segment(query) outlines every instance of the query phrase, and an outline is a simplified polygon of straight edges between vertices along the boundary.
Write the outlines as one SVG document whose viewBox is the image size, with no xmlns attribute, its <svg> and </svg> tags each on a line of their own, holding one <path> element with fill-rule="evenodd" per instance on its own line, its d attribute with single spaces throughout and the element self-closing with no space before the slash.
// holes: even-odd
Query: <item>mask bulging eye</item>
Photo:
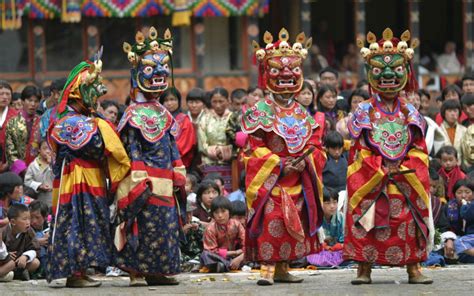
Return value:
<svg viewBox="0 0 474 296">
<path fill-rule="evenodd" d="M 143 71 L 146 75 L 149 75 L 153 73 L 153 68 L 150 66 L 146 66 Z"/>
<path fill-rule="evenodd" d="M 381 68 L 375 67 L 372 69 L 372 73 L 375 75 L 379 75 L 380 74 L 382 70 L 380 69 Z"/>
<path fill-rule="evenodd" d="M 395 68 L 394 71 L 399 74 L 403 74 L 405 72 L 403 66 L 399 66 Z"/>
<path fill-rule="evenodd" d="M 278 75 L 279 74 L 279 70 L 275 68 L 271 68 L 270 70 L 270 74 L 274 75 Z"/>
</svg>

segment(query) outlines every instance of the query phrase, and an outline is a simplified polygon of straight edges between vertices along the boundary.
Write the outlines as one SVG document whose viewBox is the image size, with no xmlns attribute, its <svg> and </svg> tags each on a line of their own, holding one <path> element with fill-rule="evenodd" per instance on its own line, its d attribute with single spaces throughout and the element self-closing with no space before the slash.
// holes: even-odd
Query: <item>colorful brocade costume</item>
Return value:
<svg viewBox="0 0 474 296">
<path fill-rule="evenodd" d="M 260 87 L 268 89 L 273 97 L 286 98 L 286 105 L 276 100 L 259 101 L 254 107 L 248 109 L 242 117 L 242 131 L 248 134 L 252 153 L 244 159 L 246 174 L 246 195 L 248 211 L 246 238 L 246 256 L 248 260 L 262 262 L 261 279 L 257 284 L 264 285 L 273 283 L 273 268 L 275 272 L 275 281 L 296 282 L 302 281 L 288 274 L 287 262 L 310 254 L 319 252 L 320 248 L 317 232 L 322 223 L 322 188 L 321 175 L 325 161 L 317 131 L 320 127 L 313 118 L 293 97 L 301 89 L 303 78 L 301 71 L 301 66 L 312 40 L 306 41 L 306 48 L 302 47 L 306 38 L 303 33 L 299 34 L 292 48 L 288 43 L 288 32 L 283 28 L 279 34 L 279 40 L 272 44 L 273 37 L 267 31 L 264 36 L 267 47 L 261 50 L 255 41 L 254 46 L 260 69 Z M 288 159 L 296 159 L 301 156 L 305 166 L 301 172 L 294 171 L 285 176 L 283 172 Z"/>
<path fill-rule="evenodd" d="M 73 69 L 61 94 L 58 109 L 58 118 L 51 126 L 48 140 L 56 156 L 53 169 L 55 177 L 53 184 L 53 228 L 50 237 L 46 273 L 48 281 L 68 276 L 67 286 L 74 287 L 95 286 L 99 284 L 85 277 L 85 270 L 91 266 L 108 267 L 113 261 L 113 241 L 111 235 L 109 205 L 119 182 L 123 179 L 129 170 L 129 159 L 118 136 L 112 127 L 103 119 L 91 116 L 91 110 L 97 103 L 97 98 L 107 91 L 101 80 L 100 74 L 102 65 L 99 53 L 94 62 L 82 62 Z"/>
<path fill-rule="evenodd" d="M 119 214 L 123 221 L 116 232 L 115 244 L 119 252 L 117 260 L 118 266 L 131 273 L 132 278 L 136 276 L 144 276 L 149 284 L 159 284 L 164 276 L 180 273 L 179 237 L 181 210 L 185 211 L 186 199 L 183 195 L 185 182 L 185 168 L 180 158 L 175 139 L 177 125 L 172 116 L 159 102 L 159 97 L 168 87 L 167 77 L 172 73 L 168 67 L 171 57 L 171 33 L 166 29 L 164 39 L 158 38 L 156 29 L 151 27 L 147 38 L 139 31 L 136 36 L 136 43 L 134 47 L 124 42 L 124 49 L 133 65 L 131 72 L 131 96 L 133 103 L 126 110 L 117 128 L 131 161 L 131 172 L 121 183 L 117 193 Z"/>
<path fill-rule="evenodd" d="M 430 236 L 428 155 L 424 139 L 425 122 L 414 106 L 405 102 L 399 95 L 400 90 L 413 91 L 416 87 L 410 63 L 417 40 L 412 41 L 412 48 L 408 48 L 407 42 L 410 38 L 410 32 L 403 33 L 400 40 L 393 38 L 392 30 L 386 29 L 383 34 L 383 40 L 377 42 L 374 34 L 369 33 L 367 39 L 371 48 L 362 48 L 361 53 L 366 62 L 369 83 L 373 94 L 370 99 L 359 104 L 348 124 L 349 132 L 354 141 L 350 151 L 347 185 L 348 197 L 345 231 L 344 256 L 346 260 L 354 260 L 359 262 L 358 278 L 351 282 L 357 284 L 370 284 L 370 263 L 396 266 L 407 265 L 410 283 L 431 283 L 431 280 L 420 274 L 416 264 L 425 260 Z M 359 47 L 363 47 L 363 41 L 358 40 Z"/>
</svg>

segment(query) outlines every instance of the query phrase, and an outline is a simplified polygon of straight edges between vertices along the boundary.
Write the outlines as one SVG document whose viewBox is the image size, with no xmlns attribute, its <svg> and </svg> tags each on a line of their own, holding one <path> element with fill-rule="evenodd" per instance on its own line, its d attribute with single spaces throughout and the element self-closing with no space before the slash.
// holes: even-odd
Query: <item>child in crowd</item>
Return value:
<svg viewBox="0 0 474 296">
<path fill-rule="evenodd" d="M 456 149 L 452 146 L 444 146 L 438 151 L 437 156 L 441 162 L 441 168 L 438 172 L 440 176 L 444 179 L 445 185 L 445 191 L 449 200 L 453 200 L 454 196 L 453 186 L 457 181 L 465 178 L 465 175 L 462 171 L 459 165 L 458 158 L 458 154 Z"/>
<path fill-rule="evenodd" d="M 204 180 L 208 180 L 214 182 L 219 187 L 220 191 L 220 195 L 227 197 L 229 194 L 225 188 L 224 178 L 218 173 L 212 172 L 214 173 L 209 173 L 204 179 Z"/>
<path fill-rule="evenodd" d="M 20 204 L 12 204 L 8 211 L 8 218 L 10 222 L 3 231 L 1 238 L 5 245 L 9 254 L 9 255 L 1 264 L 3 268 L 2 274 L 0 276 L 4 276 L 14 270 L 15 277 L 24 280 L 30 280 L 30 273 L 35 271 L 40 267 L 40 262 L 37 258 L 37 253 L 39 250 L 39 245 L 36 239 L 34 230 L 30 228 L 30 214 L 27 206 Z"/>
<path fill-rule="evenodd" d="M 204 228 L 196 217 L 193 217 L 193 212 L 196 208 L 196 206 L 188 202 L 186 209 L 187 215 L 187 221 L 183 228 L 185 239 L 180 240 L 181 259 L 181 263 L 182 271 L 198 271 L 200 264 L 200 256 L 203 250 L 203 240 Z"/>
<path fill-rule="evenodd" d="M 337 192 L 342 191 L 346 189 L 346 184 L 348 164 L 347 157 L 346 153 L 343 152 L 344 142 L 343 136 L 336 131 L 331 131 L 326 135 L 324 144 L 328 155 L 326 164 L 323 170 L 323 182 L 325 187 L 329 187 Z"/>
<path fill-rule="evenodd" d="M 429 258 L 422 265 L 429 266 L 436 265 L 445 266 L 445 261 L 442 255 L 446 253 L 444 248 L 448 246 L 452 247 L 452 241 L 457 237 L 454 233 L 450 231 L 450 225 L 446 215 L 446 200 L 444 196 L 444 183 L 442 179 L 434 168 L 430 167 L 429 169 L 430 185 L 431 206 L 432 208 L 433 219 L 435 230 L 435 235 L 433 251 L 429 253 Z M 447 244 L 446 243 L 447 240 L 451 240 Z"/>
<path fill-rule="evenodd" d="M 213 221 L 207 227 L 204 234 L 204 250 L 201 256 L 201 262 L 202 266 L 207 268 L 211 272 L 226 272 L 230 270 L 236 270 L 240 268 L 244 259 L 245 235 L 245 228 L 240 222 L 234 219 L 230 218 L 232 213 L 232 204 L 227 198 L 220 196 L 212 200 L 211 209 L 211 213 L 213 217 Z"/>
<path fill-rule="evenodd" d="M 344 224 L 341 212 L 337 211 L 338 203 L 338 191 L 324 189 L 323 196 L 323 221 L 321 230 L 323 231 L 324 237 L 323 250 L 317 254 L 309 255 L 307 258 L 308 263 L 313 265 L 327 267 L 339 266 L 343 261 L 343 253 L 342 253 L 344 238 L 343 226 Z"/>
<path fill-rule="evenodd" d="M 230 193 L 227 197 L 231 202 L 238 201 L 246 202 L 245 201 L 245 175 L 245 171 L 242 171 L 239 180 L 239 189 L 235 191 Z"/>
<path fill-rule="evenodd" d="M 17 175 L 11 172 L 8 172 L 0 174 L 0 228 L 4 227 L 4 226 L 8 225 L 9 221 L 7 216 L 8 210 L 11 204 L 12 204 L 12 200 L 20 200 L 22 192 L 22 188 L 23 180 Z"/>
<path fill-rule="evenodd" d="M 463 220 L 463 229 L 464 235 L 456 240 L 454 244 L 455 251 L 459 258 L 459 262 L 464 263 L 474 263 L 474 205 L 473 198 L 472 189 L 464 190 L 466 194 L 462 196 L 460 212 L 460 216 Z M 470 190 L 471 194 L 468 194 Z"/>
<path fill-rule="evenodd" d="M 196 208 L 192 214 L 199 219 L 201 225 L 207 227 L 212 218 L 211 211 L 211 204 L 214 199 L 220 194 L 220 190 L 217 184 L 209 180 L 204 180 L 199 186 L 196 195 Z"/>
<path fill-rule="evenodd" d="M 25 177 L 25 185 L 33 189 L 37 195 L 37 200 L 41 201 L 51 208 L 52 204 L 52 191 L 53 175 L 51 165 L 52 153 L 45 139 L 40 142 L 40 147 L 39 154 L 31 164 L 28 167 Z"/>
<path fill-rule="evenodd" d="M 193 205 L 195 208 L 196 204 L 196 191 L 198 183 L 198 179 L 195 174 L 189 173 L 187 175 L 186 173 L 186 178 L 185 189 L 187 197 L 187 203 Z"/>
<path fill-rule="evenodd" d="M 240 222 L 245 229 L 246 226 L 246 213 L 247 207 L 244 201 L 236 200 L 231 202 L 232 204 L 232 219 L 234 219 Z"/>
<path fill-rule="evenodd" d="M 50 230 L 48 222 L 49 209 L 46 204 L 39 200 L 34 200 L 29 206 L 31 221 L 31 226 L 36 234 L 36 238 L 40 247 L 39 258 L 41 262 L 45 262 L 47 251 L 49 235 L 49 230 Z"/>
<path fill-rule="evenodd" d="M 461 140 L 467 128 L 458 123 L 460 115 L 462 111 L 460 102 L 457 100 L 445 100 L 442 105 L 440 111 L 443 121 L 440 125 L 446 139 L 449 139 L 449 142 L 446 142 L 445 145 L 451 145 L 457 150 L 459 158 L 458 160 L 462 160 L 461 147 Z"/>
<path fill-rule="evenodd" d="M 462 200 L 472 200 L 473 196 L 474 188 L 474 183 L 470 182 L 466 179 L 462 179 L 457 181 L 453 187 L 453 195 L 456 197 L 450 200 L 449 199 L 446 210 L 446 215 L 450 224 L 450 229 L 454 234 L 452 234 L 448 237 L 441 237 L 445 242 L 445 257 L 452 259 L 455 259 L 454 240 L 458 237 L 464 235 L 464 226 L 463 220 L 461 217 L 460 209 L 462 205 Z"/>
</svg>

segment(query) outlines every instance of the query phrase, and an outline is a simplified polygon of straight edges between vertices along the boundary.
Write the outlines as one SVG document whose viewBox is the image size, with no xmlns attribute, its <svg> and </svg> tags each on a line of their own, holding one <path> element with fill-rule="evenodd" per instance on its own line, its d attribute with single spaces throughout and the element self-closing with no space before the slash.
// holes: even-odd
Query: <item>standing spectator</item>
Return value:
<svg viewBox="0 0 474 296">
<path fill-rule="evenodd" d="M 21 113 L 23 117 L 22 121 L 18 123 L 18 128 L 23 131 L 26 127 L 26 137 L 25 148 L 23 148 L 22 153 L 19 158 L 25 161 L 27 165 L 32 162 L 38 153 L 40 136 L 39 125 L 40 120 L 40 116 L 36 112 L 39 106 L 42 96 L 41 90 L 35 86 L 28 85 L 24 88 L 21 94 L 21 98 L 23 102 L 24 107 Z M 14 130 L 12 129 L 10 135 L 18 132 L 17 128 Z M 23 123 L 27 125 L 23 127 Z"/>
<path fill-rule="evenodd" d="M 188 116 L 181 111 L 181 94 L 177 88 L 173 87 L 167 89 L 160 97 L 160 102 L 173 116 L 178 126 L 175 133 L 176 144 L 184 166 L 188 169 L 191 167 L 193 160 L 197 143 L 196 135 L 194 127 Z"/>
<path fill-rule="evenodd" d="M 62 78 L 55 80 L 51 83 L 50 90 L 51 95 L 48 99 L 43 102 L 43 108 L 47 110 L 42 114 L 39 127 L 40 131 L 40 138 L 46 138 L 48 129 L 52 121 L 53 123 L 56 116 L 56 110 L 55 106 L 56 106 L 60 96 L 60 94 L 63 89 L 66 82 L 66 78 Z"/>
<path fill-rule="evenodd" d="M 474 168 L 474 125 L 470 125 L 467 129 L 461 141 L 462 161 L 462 166 L 464 170 L 466 173 L 470 173 Z"/>
<path fill-rule="evenodd" d="M 206 107 L 207 103 L 205 97 L 205 91 L 200 88 L 192 88 L 187 95 L 186 99 L 186 103 L 188 108 L 188 115 L 195 126 L 197 128 L 202 118 L 206 112 Z"/>
<path fill-rule="evenodd" d="M 300 91 L 297 95 L 295 99 L 297 101 L 302 105 L 303 105 L 308 112 L 312 115 L 314 115 L 316 111 L 315 104 L 314 105 L 315 97 L 312 85 L 308 82 L 305 80 L 302 87 Z"/>
<path fill-rule="evenodd" d="M 350 139 L 349 130 L 348 132 L 347 124 L 355 111 L 360 103 L 368 99 L 369 99 L 369 95 L 365 90 L 361 89 L 355 89 L 351 94 L 348 99 L 348 104 L 350 108 L 350 110 L 349 114 L 345 117 L 339 120 L 336 125 L 336 130 L 342 135 L 344 139 Z"/>
<path fill-rule="evenodd" d="M 13 108 L 19 111 L 22 111 L 24 107 L 23 101 L 21 98 L 21 94 L 16 92 L 15 91 L 12 95 L 12 97 L 10 105 Z"/>
<path fill-rule="evenodd" d="M 462 137 L 466 131 L 466 127 L 458 123 L 458 120 L 462 110 L 459 102 L 454 100 L 448 100 L 443 103 L 440 113 L 444 123 L 441 124 L 441 128 L 446 137 L 449 141 L 445 145 L 452 145 L 457 151 L 460 160 L 462 159 L 461 142 Z"/>
<path fill-rule="evenodd" d="M 24 123 L 24 120 L 18 111 L 9 106 L 12 98 L 12 88 L 6 81 L 0 80 L 0 173 L 6 171 L 13 162 L 19 159 L 22 159 L 24 155 L 24 146 L 26 146 L 26 129 L 24 124 L 20 124 L 23 129 L 20 128 L 19 123 Z"/>
<path fill-rule="evenodd" d="M 437 60 L 438 65 L 438 69 L 441 74 L 457 74 L 461 73 L 463 69 L 461 64 L 456 54 L 456 45 L 453 41 L 448 41 L 445 45 L 444 53 L 439 56 Z"/>
<path fill-rule="evenodd" d="M 438 152 L 436 156 L 440 159 L 441 163 L 441 168 L 438 172 L 440 176 L 444 179 L 445 185 L 445 191 L 447 194 L 447 198 L 450 200 L 454 198 L 454 193 L 453 188 L 457 181 L 465 178 L 465 175 L 460 168 L 458 160 L 458 156 L 457 151 L 454 147 L 450 146 L 443 146 Z"/>
<path fill-rule="evenodd" d="M 321 86 L 317 95 L 316 102 L 317 100 L 317 106 L 318 111 L 325 113 L 326 120 L 329 120 L 330 124 L 334 128 L 336 123 L 345 116 L 344 111 L 339 109 L 337 105 L 337 93 L 336 89 L 331 85 L 326 84 Z"/>
<path fill-rule="evenodd" d="M 358 49 L 354 43 L 350 43 L 347 47 L 347 52 L 344 56 L 342 60 L 341 71 L 346 72 L 356 73 L 358 72 L 359 64 L 359 54 Z"/>
<path fill-rule="evenodd" d="M 51 208 L 52 204 L 52 191 L 53 175 L 51 165 L 52 158 L 52 154 L 49 146 L 46 140 L 42 140 L 40 143 L 40 149 L 39 154 L 31 164 L 28 167 L 25 177 L 25 185 L 31 188 L 38 194 L 36 199 L 44 203 Z"/>
<path fill-rule="evenodd" d="M 319 74 L 320 80 L 320 84 L 323 85 L 329 85 L 333 87 L 333 88 L 337 90 L 338 86 L 339 73 L 333 68 L 331 67 L 324 67 Z"/>
<path fill-rule="evenodd" d="M 252 86 L 254 87 L 249 87 L 247 91 L 247 107 L 253 107 L 258 101 L 263 100 L 265 96 L 263 90 L 257 87 L 258 86 Z"/>
<path fill-rule="evenodd" d="M 434 156 L 440 148 L 450 141 L 449 140 L 439 125 L 428 116 L 424 116 L 425 122 L 426 120 L 425 139 L 426 145 L 428 150 L 428 154 Z M 407 102 L 411 103 L 422 115 L 420 111 L 422 104 L 420 96 L 420 92 L 408 92 L 407 95 Z"/>
<path fill-rule="evenodd" d="M 323 178 L 322 178 L 324 186 L 328 188 L 337 192 L 342 191 L 346 189 L 346 184 L 348 164 L 347 153 L 343 153 L 344 141 L 343 137 L 336 131 L 331 131 L 326 135 L 324 145 L 327 152 L 327 159 L 326 164 L 323 170 Z"/>
<path fill-rule="evenodd" d="M 207 227 L 204 234 L 204 250 L 201 256 L 201 261 L 202 265 L 212 272 L 226 272 L 230 270 L 236 270 L 240 268 L 244 260 L 245 234 L 244 226 L 237 220 L 230 218 L 232 210 L 232 204 L 227 198 L 220 196 L 212 201 L 211 208 L 211 213 L 213 220 Z"/>
<path fill-rule="evenodd" d="M 100 103 L 101 109 L 102 109 L 100 113 L 109 121 L 116 126 L 118 123 L 118 119 L 119 105 L 116 101 L 110 100 L 105 100 L 101 102 Z"/>
<path fill-rule="evenodd" d="M 231 142 L 226 134 L 226 130 L 228 126 L 228 122 L 231 117 L 232 113 L 228 108 L 229 102 L 227 89 L 217 87 L 211 93 L 211 104 L 212 108 L 208 113 L 204 115 L 199 125 L 198 132 L 198 140 L 199 150 L 202 154 L 202 159 L 203 165 L 202 170 L 205 176 L 210 173 L 217 172 L 221 174 L 225 181 L 224 185 L 227 191 L 231 191 L 231 170 L 232 148 Z"/>
<path fill-rule="evenodd" d="M 242 108 L 247 108 L 247 91 L 241 88 L 237 88 L 232 91 L 230 96 L 231 102 L 231 111 L 237 113 L 241 116 L 242 112 Z"/>
</svg>

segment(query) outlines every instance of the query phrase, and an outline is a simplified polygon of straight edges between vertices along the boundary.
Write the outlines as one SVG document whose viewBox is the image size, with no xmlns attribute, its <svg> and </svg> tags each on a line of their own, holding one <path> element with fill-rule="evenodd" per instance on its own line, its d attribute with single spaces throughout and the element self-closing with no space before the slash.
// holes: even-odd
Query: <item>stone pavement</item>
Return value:
<svg viewBox="0 0 474 296">
<path fill-rule="evenodd" d="M 258 273 L 198 274 L 184 274 L 177 276 L 182 283 L 178 286 L 142 287 L 128 288 L 128 278 L 122 277 L 115 278 L 105 277 L 97 278 L 104 282 L 100 288 L 74 289 L 65 288 L 63 280 L 49 286 L 44 280 L 24 282 L 16 281 L 5 283 L 0 283 L 0 296 L 41 295 L 53 296 L 58 295 L 114 296 L 123 295 L 210 295 L 214 294 L 225 295 L 269 295 L 273 296 L 284 295 L 411 295 L 449 295 L 453 296 L 468 295 L 474 295 L 474 265 L 461 265 L 453 267 L 438 269 L 423 269 L 424 273 L 434 279 L 434 285 L 408 285 L 405 270 L 400 268 L 392 268 L 374 269 L 372 275 L 373 285 L 355 286 L 350 285 L 350 280 L 355 276 L 356 270 L 352 269 L 334 270 L 298 271 L 292 272 L 306 279 L 302 284 L 278 284 L 268 287 L 260 287 L 255 284 Z"/>
</svg>

